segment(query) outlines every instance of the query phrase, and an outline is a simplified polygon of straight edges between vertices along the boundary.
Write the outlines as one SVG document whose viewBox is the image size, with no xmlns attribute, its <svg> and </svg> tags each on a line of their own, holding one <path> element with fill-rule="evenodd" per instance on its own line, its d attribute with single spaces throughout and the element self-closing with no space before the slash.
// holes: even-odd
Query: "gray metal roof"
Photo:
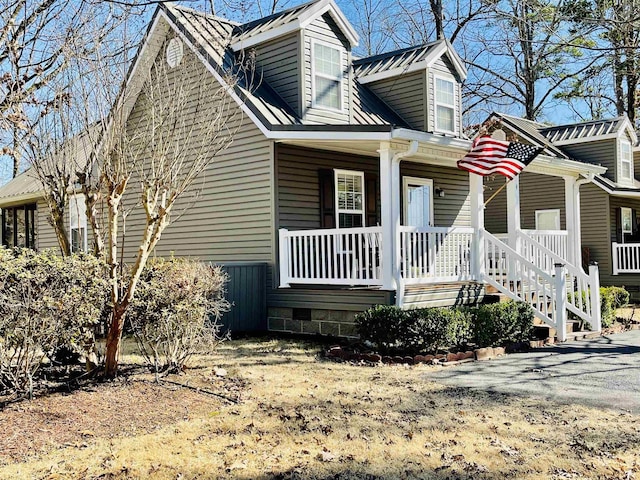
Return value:
<svg viewBox="0 0 640 480">
<path fill-rule="evenodd" d="M 435 47 L 444 42 L 444 40 L 440 40 L 423 45 L 406 48 L 369 57 L 361 58 L 353 61 L 354 70 L 357 77 L 362 77 L 384 71 L 400 68 L 405 68 L 424 59 Z"/>
<path fill-rule="evenodd" d="M 313 0 L 313 1 L 299 5 L 289 9 L 237 26 L 233 30 L 233 42 L 245 40 L 256 35 L 279 27 L 287 24 L 294 20 L 305 11 L 309 9 L 321 0 Z"/>
<path fill-rule="evenodd" d="M 501 113 L 493 113 L 489 118 L 499 118 L 505 126 L 513 130 L 525 139 L 545 149 L 545 153 L 561 158 L 570 159 L 561 149 L 553 145 L 552 142 L 539 132 L 547 126 L 540 123 L 518 117 L 508 115 Z"/>
<path fill-rule="evenodd" d="M 38 197 L 42 189 L 42 185 L 32 170 L 28 169 L 0 187 L 0 205 L 7 202 L 7 200 L 18 197 Z"/>
<path fill-rule="evenodd" d="M 540 129 L 541 133 L 552 142 L 556 142 L 578 140 L 593 137 L 618 133 L 623 128 L 627 119 L 624 115 L 616 118 L 604 120 L 597 120 L 571 124 L 548 127 Z"/>
<path fill-rule="evenodd" d="M 238 27 L 223 19 L 178 6 L 169 4 L 163 7 L 171 19 L 181 31 L 209 62 L 211 66 L 221 73 L 235 67 L 235 56 L 229 47 L 233 33 Z M 235 90 L 251 110 L 268 128 L 294 126 L 312 129 L 321 129 L 322 125 L 305 125 L 292 109 L 264 79 L 259 82 L 254 82 L 245 76 L 247 72 L 235 70 L 239 80 Z M 353 126 L 397 126 L 406 127 L 406 123 L 366 87 L 354 82 L 352 101 L 351 106 L 353 110 Z M 297 16 L 301 10 L 297 7 L 287 11 L 286 18 L 295 11 Z M 320 1 L 316 0 L 299 8 L 305 9 Z M 260 25 L 270 25 L 270 28 L 275 28 L 273 22 L 265 22 Z"/>
</svg>

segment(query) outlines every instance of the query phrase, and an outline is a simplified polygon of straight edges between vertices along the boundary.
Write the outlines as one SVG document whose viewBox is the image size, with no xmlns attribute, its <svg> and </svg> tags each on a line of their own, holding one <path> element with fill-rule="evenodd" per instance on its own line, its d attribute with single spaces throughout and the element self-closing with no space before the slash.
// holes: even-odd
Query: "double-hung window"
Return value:
<svg viewBox="0 0 640 480">
<path fill-rule="evenodd" d="M 455 133 L 455 119 L 456 115 L 455 100 L 455 81 L 438 76 L 434 76 L 435 104 L 435 130 L 440 132 Z"/>
<path fill-rule="evenodd" d="M 336 227 L 341 228 L 360 227 L 364 226 L 364 172 L 341 170 L 335 170 L 337 218 Z"/>
<path fill-rule="evenodd" d="M 326 44 L 318 42 L 313 42 L 312 47 L 312 82 L 313 90 L 312 94 L 314 107 L 320 107 L 338 110 L 342 110 L 342 88 L 343 78 L 342 57 L 343 53 L 340 48 L 330 46 Z"/>
<path fill-rule="evenodd" d="M 623 139 L 620 143 L 620 179 L 627 181 L 631 181 L 633 177 L 633 163 L 631 143 Z"/>
<path fill-rule="evenodd" d="M 69 199 L 69 212 L 70 226 L 69 230 L 71 251 L 74 252 L 87 251 L 87 222 L 85 196 L 81 194 L 71 195 Z"/>
</svg>

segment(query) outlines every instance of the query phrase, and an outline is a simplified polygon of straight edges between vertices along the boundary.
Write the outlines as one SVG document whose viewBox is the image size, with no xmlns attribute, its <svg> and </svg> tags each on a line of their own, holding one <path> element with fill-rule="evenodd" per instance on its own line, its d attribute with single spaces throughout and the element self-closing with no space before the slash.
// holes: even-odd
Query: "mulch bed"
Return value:
<svg viewBox="0 0 640 480">
<path fill-rule="evenodd" d="M 86 447 L 94 438 L 110 438 L 150 432 L 163 426 L 216 411 L 230 403 L 224 398 L 238 398 L 243 385 L 235 385 L 233 380 L 219 377 L 201 372 L 189 372 L 188 381 L 202 387 L 201 392 L 196 388 L 184 388 L 174 383 L 156 383 L 150 374 L 122 376 L 114 381 L 85 385 L 71 392 L 55 392 L 26 401 L 11 403 L 0 409 L 0 424 L 2 428 L 0 439 L 0 465 L 23 461 L 28 457 L 44 453 L 52 449 L 67 446 Z M 175 376 L 174 381 L 186 383 L 184 378 Z"/>
</svg>

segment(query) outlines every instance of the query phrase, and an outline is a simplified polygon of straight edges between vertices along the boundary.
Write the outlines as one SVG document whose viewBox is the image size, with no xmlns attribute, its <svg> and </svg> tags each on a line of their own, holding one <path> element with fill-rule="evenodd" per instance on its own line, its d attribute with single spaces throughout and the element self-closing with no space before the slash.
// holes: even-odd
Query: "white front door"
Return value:
<svg viewBox="0 0 640 480">
<path fill-rule="evenodd" d="M 404 225 L 408 226 L 423 227 L 433 226 L 433 181 L 430 179 L 404 176 L 403 181 L 404 213 Z"/>
</svg>

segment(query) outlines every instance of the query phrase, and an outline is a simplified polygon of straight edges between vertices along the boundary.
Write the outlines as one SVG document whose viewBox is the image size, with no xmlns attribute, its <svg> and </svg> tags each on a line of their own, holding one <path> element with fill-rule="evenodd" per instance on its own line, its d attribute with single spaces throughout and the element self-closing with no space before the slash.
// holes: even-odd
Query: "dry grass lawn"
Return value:
<svg viewBox="0 0 640 480">
<path fill-rule="evenodd" d="M 57 394 L 25 403 L 10 405 L 0 412 L 0 478 L 119 479 L 142 478 L 166 479 L 225 478 L 250 479 L 332 479 L 365 478 L 501 479 L 580 478 L 640 479 L 640 418 L 624 412 L 554 404 L 537 400 L 444 387 L 421 378 L 428 367 L 379 366 L 367 367 L 318 360 L 319 346 L 296 341 L 268 340 L 226 342 L 214 355 L 197 360 L 198 367 L 172 380 L 224 394 L 240 403 L 169 384 L 157 385 L 149 375 L 139 373 L 120 381 L 65 395 Z M 224 380 L 214 374 L 214 367 L 227 369 Z"/>
</svg>

